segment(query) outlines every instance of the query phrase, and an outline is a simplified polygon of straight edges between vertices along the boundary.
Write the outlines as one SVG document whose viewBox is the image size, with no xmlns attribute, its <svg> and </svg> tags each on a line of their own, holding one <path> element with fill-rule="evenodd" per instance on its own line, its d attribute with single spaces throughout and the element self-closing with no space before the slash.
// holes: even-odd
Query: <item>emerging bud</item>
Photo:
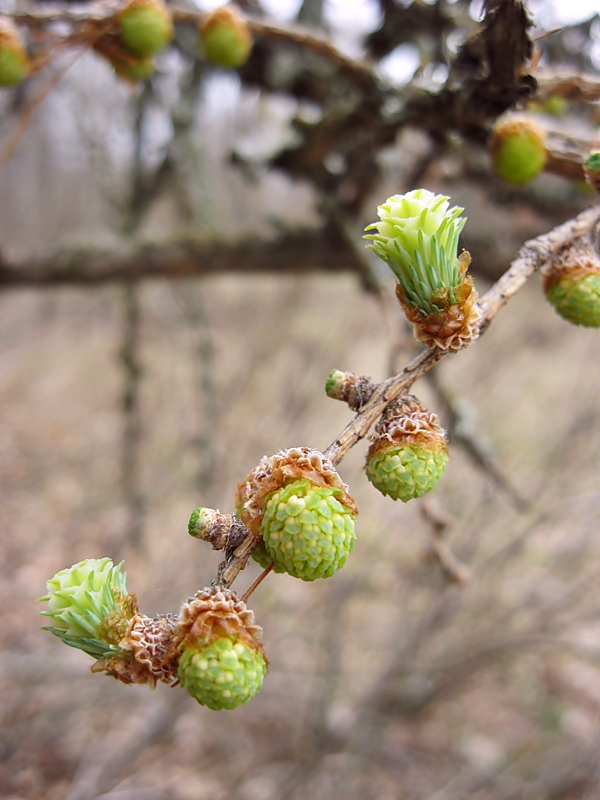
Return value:
<svg viewBox="0 0 600 800">
<path fill-rule="evenodd" d="M 124 45 L 137 55 L 143 58 L 147 58 L 161 51 L 169 44 L 173 37 L 173 24 L 170 12 L 161 0 L 131 0 L 119 15 L 119 35 Z"/>
<path fill-rule="evenodd" d="M 137 603 L 134 595 L 127 593 L 126 575 L 121 573 L 122 563 L 115 567 L 109 558 L 97 559 L 87 559 L 57 573 L 47 584 L 49 595 L 39 599 L 49 603 L 49 609 L 40 613 L 52 618 L 53 624 L 45 629 L 62 639 L 66 644 L 83 650 L 97 659 L 122 654 L 119 644 L 128 631 L 130 622 L 137 613 Z"/>
<path fill-rule="evenodd" d="M 544 130 L 529 118 L 512 116 L 498 121 L 494 127 L 489 143 L 494 172 L 504 181 L 514 184 L 524 184 L 532 180 L 544 169 L 547 159 L 545 136 Z"/>
<path fill-rule="evenodd" d="M 254 558 L 266 567 L 271 560 L 275 562 L 275 571 L 284 571 L 293 576 L 308 581 L 331 576 L 343 565 L 355 542 L 354 517 L 357 512 L 355 501 L 330 462 L 320 452 L 304 448 L 293 448 L 270 457 L 264 457 L 259 464 L 239 487 L 236 502 L 238 513 L 249 530 L 264 546 L 269 562 L 260 551 Z"/>
<path fill-rule="evenodd" d="M 175 632 L 181 653 L 178 671 L 180 683 L 197 702 L 214 710 L 226 709 L 231 710 L 247 702 L 260 690 L 268 663 L 259 641 L 263 631 L 254 621 L 254 614 L 231 590 L 212 587 L 200 591 L 183 605 Z"/>
<path fill-rule="evenodd" d="M 359 376 L 352 373 L 333 370 L 329 375 L 327 379 L 325 389 L 326 393 L 330 398 L 346 402 L 352 410 L 357 411 L 369 400 L 376 386 L 368 376 Z"/>
<path fill-rule="evenodd" d="M 0 15 L 0 87 L 9 88 L 18 85 L 26 78 L 30 70 L 30 62 L 24 45 L 18 30 L 10 18 Z"/>
<path fill-rule="evenodd" d="M 414 395 L 407 395 L 389 404 L 376 427 L 377 435 L 367 454 L 366 469 L 367 478 L 382 494 L 407 502 L 432 490 L 444 472 L 448 457 L 448 450 L 444 432 L 438 424 L 436 416 L 426 410 Z"/>
<path fill-rule="evenodd" d="M 191 536 L 211 543 L 214 549 L 218 550 L 224 548 L 227 544 L 231 527 L 234 523 L 234 518 L 228 514 L 222 514 L 217 510 L 212 509 L 205 507 L 198 507 L 191 515 L 188 526 L 188 531 Z"/>
<path fill-rule="evenodd" d="M 394 195 L 378 208 L 380 222 L 369 225 L 366 229 L 378 232 L 364 236 L 373 242 L 369 247 L 391 267 L 399 282 L 396 291 L 399 300 L 408 318 L 415 325 L 415 337 L 429 346 L 457 350 L 468 345 L 477 337 L 480 314 L 471 278 L 465 275 L 471 259 L 468 254 L 457 255 L 459 236 L 466 222 L 460 215 L 464 209 L 448 207 L 449 198 L 419 188 L 404 195 Z"/>
<path fill-rule="evenodd" d="M 253 45 L 252 35 L 246 22 L 238 11 L 232 6 L 224 6 L 214 10 L 204 20 L 201 25 L 200 32 L 205 56 L 207 60 L 216 66 L 224 68 L 237 68 L 241 66 L 247 61 Z"/>
</svg>

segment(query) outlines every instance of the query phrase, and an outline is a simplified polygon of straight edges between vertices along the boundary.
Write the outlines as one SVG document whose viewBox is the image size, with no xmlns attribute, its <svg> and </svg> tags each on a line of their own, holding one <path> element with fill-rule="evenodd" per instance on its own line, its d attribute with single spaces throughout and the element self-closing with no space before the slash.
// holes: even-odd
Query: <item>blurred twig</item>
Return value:
<svg viewBox="0 0 600 800">
<path fill-rule="evenodd" d="M 125 384 L 122 403 L 124 423 L 122 450 L 122 473 L 123 489 L 129 513 L 129 522 L 128 539 L 132 545 L 139 548 L 143 535 L 145 501 L 139 485 L 140 447 L 142 436 L 140 397 L 140 382 L 142 375 L 142 368 L 139 356 L 140 324 L 140 308 L 137 290 L 133 285 L 128 283 L 124 288 L 125 325 L 120 356 L 124 369 Z"/>
<path fill-rule="evenodd" d="M 440 382 L 438 373 L 434 369 L 427 374 L 427 379 L 430 386 L 436 394 L 437 401 L 444 409 L 444 414 L 448 421 L 448 437 L 450 441 L 455 441 L 461 445 L 474 464 L 486 473 L 494 484 L 505 496 L 517 511 L 525 511 L 529 506 L 528 502 L 513 485 L 497 464 L 491 454 L 490 449 L 474 429 L 474 425 L 460 405 L 444 388 Z"/>
<path fill-rule="evenodd" d="M 471 575 L 470 569 L 456 557 L 445 540 L 446 530 L 452 522 L 452 518 L 442 510 L 435 498 L 425 497 L 421 503 L 421 512 L 423 517 L 429 524 L 432 530 L 431 555 L 437 560 L 444 575 L 449 582 L 461 584 L 465 583 L 470 579 Z"/>
</svg>

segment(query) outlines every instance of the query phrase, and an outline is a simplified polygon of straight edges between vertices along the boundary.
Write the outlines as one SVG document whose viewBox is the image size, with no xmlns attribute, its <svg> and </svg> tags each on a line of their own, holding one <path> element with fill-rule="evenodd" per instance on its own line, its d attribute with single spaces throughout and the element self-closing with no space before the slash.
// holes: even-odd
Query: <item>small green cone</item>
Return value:
<svg viewBox="0 0 600 800">
<path fill-rule="evenodd" d="M 127 6 L 119 15 L 119 34 L 123 43 L 129 50 L 145 59 L 154 55 L 162 50 L 169 44 L 173 37 L 173 25 L 171 15 L 166 6 L 159 0 L 131 0 Z M 146 78 L 137 77 L 133 80 L 142 80 Z"/>
<path fill-rule="evenodd" d="M 406 395 L 399 400 L 389 404 L 376 427 L 377 435 L 367 455 L 366 472 L 368 480 L 384 495 L 405 502 L 424 495 L 433 489 L 443 474 L 448 458 L 448 451 L 444 432 L 438 424 L 436 416 L 425 409 L 415 396 Z"/>
<path fill-rule="evenodd" d="M 248 25 L 240 14 L 233 7 L 224 6 L 211 12 L 201 25 L 200 32 L 205 57 L 209 62 L 218 67 L 229 69 L 234 69 L 243 65 L 249 57 L 253 43 L 252 37 Z"/>
<path fill-rule="evenodd" d="M 548 300 L 554 307 L 560 316 L 573 324 L 588 327 L 596 328 L 600 327 L 600 272 L 578 273 L 573 274 L 563 273 L 557 281 L 549 283 L 546 287 L 546 296 Z"/>
<path fill-rule="evenodd" d="M 432 452 L 414 445 L 392 447 L 373 456 L 368 463 L 366 473 L 368 480 L 384 495 L 405 502 L 424 495 L 433 489 L 444 472 L 448 457 L 447 451 Z"/>
<path fill-rule="evenodd" d="M 225 636 L 203 645 L 201 640 L 187 646 L 180 657 L 178 675 L 181 684 L 197 702 L 214 710 L 232 710 L 250 700 L 261 688 L 267 668 L 262 652 L 254 649 L 235 637 Z"/>
<path fill-rule="evenodd" d="M 329 577 L 343 566 L 355 543 L 354 514 L 336 498 L 342 494 L 339 489 L 316 486 L 306 479 L 291 482 L 267 496 L 264 508 L 264 515 L 260 530 L 267 553 L 275 563 L 276 567 L 295 577 L 308 581 Z"/>
<path fill-rule="evenodd" d="M 245 703 L 260 690 L 269 663 L 259 642 L 263 629 L 255 624 L 253 612 L 229 589 L 210 587 L 200 591 L 183 605 L 175 634 L 180 643 L 179 647 L 180 653 L 178 675 L 181 684 L 197 702 L 214 710 L 232 710 Z"/>
<path fill-rule="evenodd" d="M 127 593 L 126 575 L 121 573 L 122 563 L 115 567 L 109 558 L 97 559 L 87 559 L 57 573 L 47 584 L 49 594 L 39 600 L 49 603 L 49 609 L 40 613 L 52 618 L 53 624 L 45 629 L 62 639 L 67 645 L 78 648 L 98 659 L 113 656 L 121 652 L 118 645 L 127 632 L 130 621 L 138 611 L 135 596 Z"/>
<path fill-rule="evenodd" d="M 498 121 L 494 127 L 489 143 L 489 147 L 492 159 L 493 168 L 496 175 L 506 182 L 519 185 L 527 183 L 537 176 L 544 168 L 547 160 L 547 155 L 544 130 L 533 121 L 526 117 L 510 117 Z"/>
<path fill-rule="evenodd" d="M 18 30 L 12 21 L 8 18 L 0 15 L 0 88 L 10 88 L 16 86 L 26 78 L 30 70 L 30 62 L 24 45 Z"/>
</svg>

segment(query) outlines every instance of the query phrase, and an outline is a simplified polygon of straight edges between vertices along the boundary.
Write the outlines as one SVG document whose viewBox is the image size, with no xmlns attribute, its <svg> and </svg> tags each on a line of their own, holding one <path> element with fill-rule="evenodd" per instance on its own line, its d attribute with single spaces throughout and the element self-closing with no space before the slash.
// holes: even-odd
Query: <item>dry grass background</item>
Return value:
<svg viewBox="0 0 600 800">
<path fill-rule="evenodd" d="M 331 368 L 349 369 L 381 379 L 387 375 L 393 340 L 377 301 L 361 292 L 352 277 L 224 277 L 196 283 L 147 283 L 138 289 L 141 317 L 141 401 L 140 487 L 146 508 L 141 548 L 130 541 L 131 520 L 121 478 L 123 368 L 119 358 L 124 326 L 124 289 L 17 291 L 0 295 L 0 474 L 2 565 L 0 581 L 2 726 L 0 733 L 0 795 L 15 800 L 305 800 L 464 800 L 598 800 L 600 796 L 600 624 L 598 614 L 600 486 L 600 346 L 597 332 L 570 327 L 543 302 L 537 278 L 509 304 L 480 343 L 439 366 L 440 382 L 493 450 L 498 463 L 531 505 L 519 513 L 457 445 L 435 496 L 453 519 L 447 540 L 474 575 L 465 586 L 448 583 L 430 552 L 432 530 L 421 514 L 422 501 L 396 505 L 373 490 L 362 475 L 363 443 L 345 459 L 340 470 L 359 502 L 358 543 L 344 570 L 329 580 L 309 584 L 272 574 L 251 599 L 272 665 L 260 695 L 237 712 L 213 712 L 199 706 L 180 689 L 128 687 L 89 672 L 90 658 L 42 632 L 37 599 L 54 572 L 86 557 L 126 558 L 128 581 L 146 615 L 177 610 L 182 600 L 213 578 L 220 556 L 186 534 L 188 515 L 199 503 L 231 511 L 235 487 L 263 454 L 298 444 L 324 449 L 350 418 L 348 409 L 324 396 L 323 384 Z M 235 584 L 243 591 L 259 573 L 252 564 Z M 431 388 L 422 380 L 415 391 L 435 409 Z"/>
</svg>

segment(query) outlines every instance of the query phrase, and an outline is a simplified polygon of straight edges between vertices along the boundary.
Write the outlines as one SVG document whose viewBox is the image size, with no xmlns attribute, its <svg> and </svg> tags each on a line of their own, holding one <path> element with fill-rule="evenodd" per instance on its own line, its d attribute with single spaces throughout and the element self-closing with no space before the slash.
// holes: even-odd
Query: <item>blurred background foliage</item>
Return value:
<svg viewBox="0 0 600 800">
<path fill-rule="evenodd" d="M 484 141 L 495 116 L 473 114 L 466 125 L 443 99 L 470 78 L 451 66 L 467 36 L 476 37 L 483 12 L 503 3 L 305 0 L 301 3 L 245 0 L 245 12 L 276 27 L 296 22 L 336 44 L 338 58 L 272 35 L 257 36 L 250 61 L 237 72 L 216 71 L 202 60 L 194 31 L 182 23 L 150 82 L 134 88 L 117 80 L 108 64 L 88 50 L 61 49 L 46 69 L 0 98 L 0 392 L 0 495 L 2 506 L 0 795 L 15 800 L 274 800 L 279 798 L 413 800 L 598 800 L 600 796 L 600 627 L 598 616 L 600 485 L 600 364 L 597 333 L 569 326 L 545 303 L 537 276 L 505 309 L 482 340 L 419 382 L 416 392 L 450 430 L 452 460 L 434 496 L 401 506 L 377 494 L 363 477 L 364 444 L 351 451 L 339 470 L 359 502 L 358 542 L 343 572 L 314 585 L 272 574 L 251 599 L 272 665 L 262 691 L 248 706 L 226 714 L 199 707 L 180 689 L 128 687 L 89 673 L 89 659 L 42 632 L 36 601 L 53 573 L 86 557 L 126 558 L 129 582 L 145 614 L 166 613 L 214 577 L 221 556 L 186 534 L 188 515 L 199 504 L 231 511 L 235 488 L 263 454 L 299 444 L 325 449 L 352 416 L 323 394 L 324 379 L 333 367 L 383 378 L 401 368 L 415 352 L 384 270 L 364 256 L 359 234 L 385 196 L 421 185 L 449 194 L 470 218 L 464 235 L 480 289 L 504 271 L 525 239 L 548 230 L 594 201 L 580 171 L 598 123 L 598 18 L 582 4 L 531 3 L 534 74 L 540 88 L 519 101 L 547 130 L 551 155 L 547 171 L 522 189 L 504 185 L 492 175 Z M 235 587 L 245 591 L 260 570 L 251 563 Z M 43 46 L 45 33 L 32 26 L 29 45 Z M 16 16 L 34 6 L 3 6 Z M 439 555 L 449 545 L 452 570 Z"/>
</svg>

